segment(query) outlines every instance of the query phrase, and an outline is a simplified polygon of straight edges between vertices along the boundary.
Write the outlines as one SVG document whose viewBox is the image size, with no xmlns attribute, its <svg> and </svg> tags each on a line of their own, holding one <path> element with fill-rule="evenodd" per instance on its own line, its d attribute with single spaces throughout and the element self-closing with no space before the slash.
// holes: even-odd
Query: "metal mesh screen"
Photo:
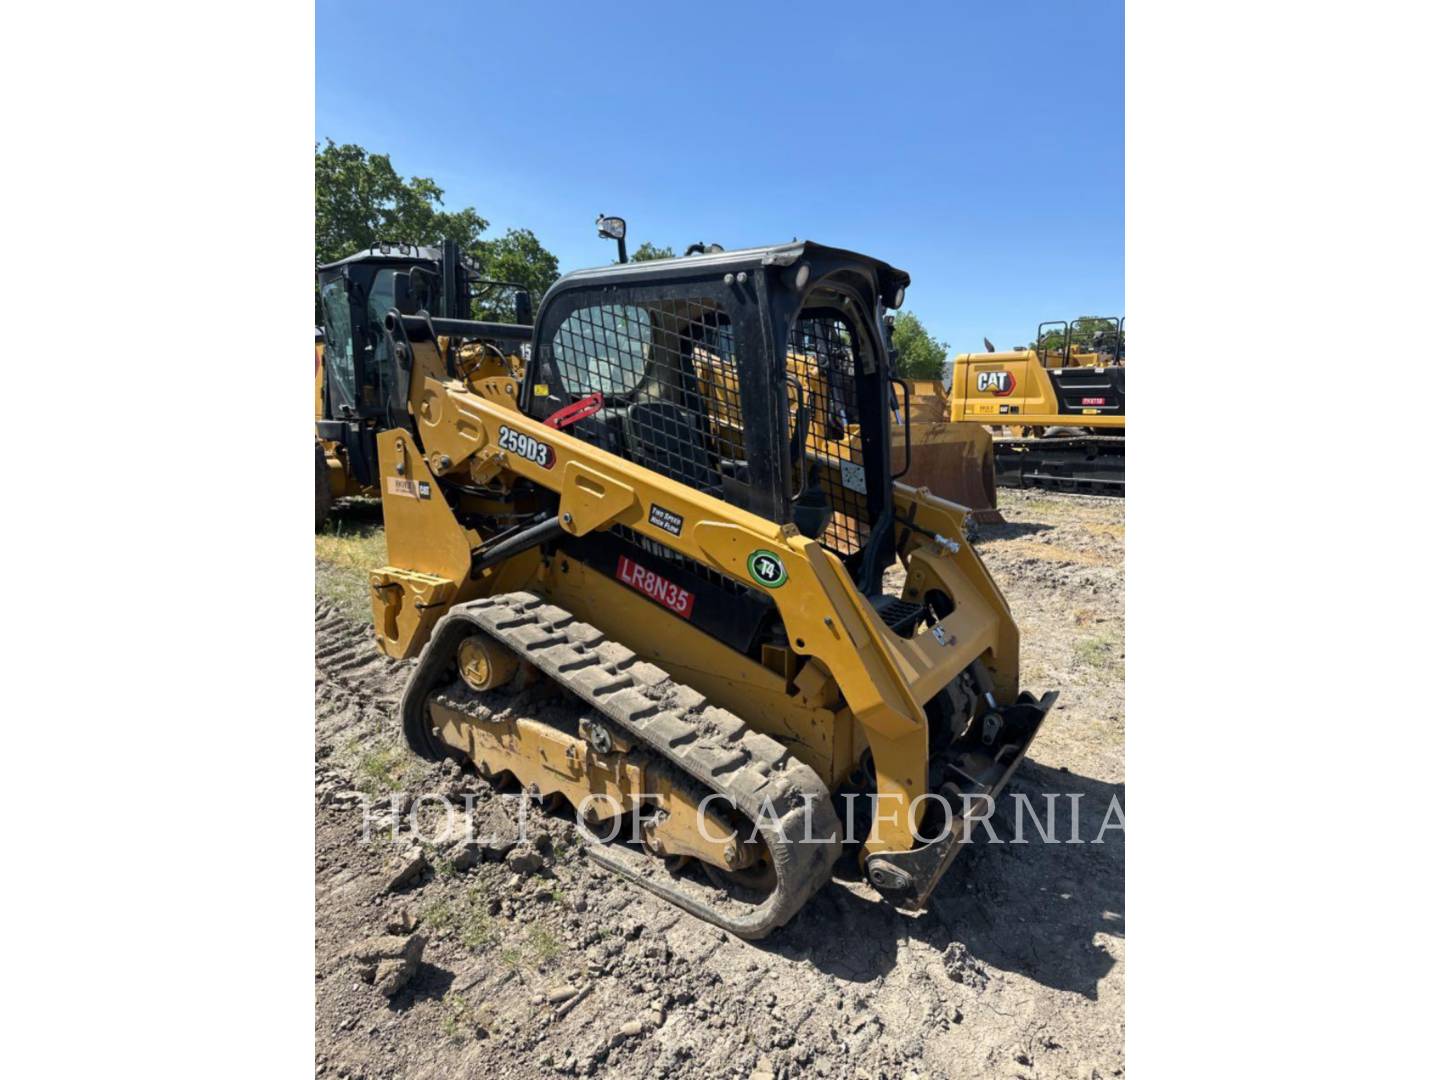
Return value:
<svg viewBox="0 0 1440 1080">
<path fill-rule="evenodd" d="M 598 393 L 604 402 L 598 417 L 577 426 L 573 433 L 656 472 L 741 506 L 747 503 L 742 414 L 729 317 L 713 300 L 681 300 L 632 304 L 599 304 L 577 309 L 566 318 L 554 336 L 551 349 L 555 372 L 571 400 Z"/>
<path fill-rule="evenodd" d="M 829 315 L 798 318 L 790 335 L 787 366 L 790 388 L 789 429 L 793 440 L 801 402 L 808 413 L 805 422 L 805 470 L 795 470 L 793 494 L 799 507 L 824 500 L 830 511 L 816 538 L 824 545 L 843 557 L 862 549 L 870 531 L 856 392 L 854 334 L 843 318 Z"/>
<path fill-rule="evenodd" d="M 597 414 L 576 423 L 570 432 L 658 473 L 748 509 L 749 487 L 740 386 L 731 321 L 714 300 L 684 299 L 625 304 L 596 304 L 576 309 L 561 324 L 550 343 L 555 407 L 596 394 L 603 400 Z M 802 530 L 844 558 L 862 549 L 870 532 L 856 392 L 854 331 L 839 313 L 807 313 L 792 327 L 787 354 L 788 413 L 787 438 L 792 441 L 793 517 Z"/>
</svg>

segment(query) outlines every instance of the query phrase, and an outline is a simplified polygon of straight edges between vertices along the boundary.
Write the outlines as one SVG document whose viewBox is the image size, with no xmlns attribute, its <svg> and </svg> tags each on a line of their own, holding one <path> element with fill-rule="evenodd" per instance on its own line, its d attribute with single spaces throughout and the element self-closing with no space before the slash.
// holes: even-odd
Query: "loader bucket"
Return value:
<svg viewBox="0 0 1440 1080">
<path fill-rule="evenodd" d="M 997 508 L 994 453 L 990 433 L 981 424 L 943 420 L 915 420 L 912 411 L 910 466 L 900 479 L 907 485 L 928 488 L 935 496 L 969 508 L 975 521 L 982 523 L 1003 523 L 1003 518 Z M 896 472 L 905 467 L 904 430 L 897 427 L 892 437 L 892 470 Z"/>
<path fill-rule="evenodd" d="M 978 721 L 934 762 L 940 779 L 939 794 L 951 810 L 945 817 L 949 827 L 908 851 L 880 853 L 867 861 L 867 874 L 874 887 L 903 910 L 920 911 L 963 846 L 971 842 L 973 820 L 993 813 L 997 801 L 1059 695 L 1053 690 L 1038 700 L 1028 692 L 1021 693 L 1014 703 Z"/>
</svg>

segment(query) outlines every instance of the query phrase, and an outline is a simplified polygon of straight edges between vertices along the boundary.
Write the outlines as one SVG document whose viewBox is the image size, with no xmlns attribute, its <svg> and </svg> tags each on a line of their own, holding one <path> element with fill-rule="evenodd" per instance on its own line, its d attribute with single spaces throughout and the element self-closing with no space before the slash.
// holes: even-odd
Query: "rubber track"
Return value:
<svg viewBox="0 0 1440 1080">
<path fill-rule="evenodd" d="M 456 605 L 440 621 L 405 690 L 401 708 L 406 737 L 416 752 L 433 760 L 457 753 L 433 738 L 428 710 L 429 694 L 448 676 L 458 641 L 478 627 L 506 645 L 653 752 L 711 790 L 724 793 L 753 824 L 769 849 L 776 875 L 776 886 L 759 904 L 744 904 L 725 894 L 670 875 L 659 860 L 619 845 L 590 844 L 588 854 L 598 863 L 652 891 L 685 910 L 745 939 L 761 938 L 787 922 L 829 879 L 840 850 L 840 826 L 827 789 L 818 775 L 772 738 L 753 730 L 731 712 L 709 704 L 705 697 L 562 609 L 529 592 L 515 592 Z"/>
</svg>

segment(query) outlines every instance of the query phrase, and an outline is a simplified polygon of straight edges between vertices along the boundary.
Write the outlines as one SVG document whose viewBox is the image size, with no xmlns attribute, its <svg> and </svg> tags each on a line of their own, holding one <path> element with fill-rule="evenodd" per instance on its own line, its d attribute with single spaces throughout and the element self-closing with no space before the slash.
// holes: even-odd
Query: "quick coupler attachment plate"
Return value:
<svg viewBox="0 0 1440 1080">
<path fill-rule="evenodd" d="M 920 833 L 933 837 L 908 851 L 876 853 L 867 860 L 866 871 L 871 884 L 890 902 L 907 911 L 922 911 L 938 882 L 970 836 L 974 820 L 992 812 L 999 795 L 1024 756 L 1059 694 L 1053 690 L 1037 701 L 1029 692 L 1021 693 L 1014 704 L 976 717 L 962 737 L 946 750 L 938 763 L 938 793 L 949 809 L 948 815 L 938 805 L 925 815 L 927 824 L 950 822 L 939 837 L 922 827 Z"/>
</svg>

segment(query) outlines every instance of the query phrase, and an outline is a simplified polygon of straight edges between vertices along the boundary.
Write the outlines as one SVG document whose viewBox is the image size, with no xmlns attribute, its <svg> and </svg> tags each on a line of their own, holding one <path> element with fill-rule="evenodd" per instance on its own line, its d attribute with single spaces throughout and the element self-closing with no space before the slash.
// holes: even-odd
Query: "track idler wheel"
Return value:
<svg viewBox="0 0 1440 1080">
<path fill-rule="evenodd" d="M 519 660 L 512 651 L 484 633 L 478 633 L 465 637 L 457 647 L 456 660 L 461 678 L 472 690 L 483 691 L 495 689 L 508 684 L 513 678 L 519 666 Z"/>
</svg>

